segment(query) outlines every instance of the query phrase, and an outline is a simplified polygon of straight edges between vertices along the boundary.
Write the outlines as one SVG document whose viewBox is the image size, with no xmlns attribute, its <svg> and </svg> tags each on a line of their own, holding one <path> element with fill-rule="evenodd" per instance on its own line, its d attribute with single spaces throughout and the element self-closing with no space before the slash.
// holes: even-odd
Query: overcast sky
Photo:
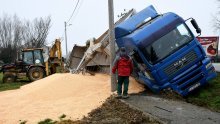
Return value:
<svg viewBox="0 0 220 124">
<path fill-rule="evenodd" d="M 159 13 L 174 12 L 181 16 L 185 19 L 192 17 L 196 19 L 199 25 L 202 30 L 202 36 L 214 36 L 219 35 L 213 31 L 212 23 L 212 16 L 216 14 L 218 9 L 218 4 L 217 0 L 114 0 L 115 21 L 119 18 L 116 16 L 125 10 L 123 9 L 129 10 L 133 8 L 139 11 L 150 5 L 153 5 Z M 68 21 L 76 5 L 77 0 L 1 0 L 0 17 L 2 17 L 4 13 L 9 15 L 13 15 L 15 14 L 22 19 L 32 20 L 37 17 L 42 17 L 51 16 L 52 22 L 52 26 L 48 38 L 48 44 L 57 38 L 61 37 L 63 40 L 62 44 L 63 52 L 65 55 L 64 28 L 64 22 Z M 86 40 L 93 37 L 99 37 L 103 32 L 107 30 L 108 26 L 108 0 L 80 0 L 77 8 L 73 16 L 69 22 L 70 26 L 67 27 L 68 51 L 71 51 L 74 44 L 84 45 Z"/>
</svg>

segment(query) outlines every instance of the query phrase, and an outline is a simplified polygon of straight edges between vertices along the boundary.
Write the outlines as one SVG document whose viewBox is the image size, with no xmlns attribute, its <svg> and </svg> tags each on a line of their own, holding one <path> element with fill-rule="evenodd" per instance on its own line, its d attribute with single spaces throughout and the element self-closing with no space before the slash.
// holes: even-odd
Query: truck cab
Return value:
<svg viewBox="0 0 220 124">
<path fill-rule="evenodd" d="M 214 68 L 210 60 L 206 55 L 202 47 L 188 26 L 186 25 L 185 20 L 176 14 L 171 12 L 163 14 L 158 14 L 152 5 L 123 22 L 115 27 L 116 42 L 119 47 L 126 47 L 128 52 L 130 53 L 133 59 L 135 67 L 134 76 L 142 83 L 148 86 L 152 91 L 157 92 L 167 88 L 170 88 L 178 93 L 183 96 L 187 95 L 191 92 L 205 84 L 212 78 L 216 77 L 216 73 Z M 194 19 L 190 19 L 193 25 L 196 29 L 199 34 L 201 31 L 198 27 Z"/>
</svg>

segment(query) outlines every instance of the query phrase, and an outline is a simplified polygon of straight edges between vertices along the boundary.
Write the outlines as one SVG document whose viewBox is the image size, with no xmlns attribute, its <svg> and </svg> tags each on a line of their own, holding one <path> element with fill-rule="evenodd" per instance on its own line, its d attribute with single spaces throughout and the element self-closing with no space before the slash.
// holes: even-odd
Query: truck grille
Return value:
<svg viewBox="0 0 220 124">
<path fill-rule="evenodd" d="M 197 59 L 197 55 L 196 55 L 195 51 L 190 51 L 190 52 L 186 54 L 186 55 L 182 57 L 178 60 L 174 62 L 164 69 L 164 71 L 166 75 L 171 76 L 181 69 L 183 68 L 192 62 Z"/>
</svg>

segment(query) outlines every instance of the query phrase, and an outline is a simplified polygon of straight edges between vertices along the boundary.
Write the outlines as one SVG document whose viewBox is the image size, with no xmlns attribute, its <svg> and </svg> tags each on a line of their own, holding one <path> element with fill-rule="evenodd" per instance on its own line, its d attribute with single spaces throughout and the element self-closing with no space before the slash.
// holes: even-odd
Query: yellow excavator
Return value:
<svg viewBox="0 0 220 124">
<path fill-rule="evenodd" d="M 56 39 L 54 44 L 49 50 L 49 56 L 48 60 L 45 61 L 46 73 L 47 75 L 56 73 L 57 72 L 63 72 L 64 70 L 64 61 L 62 57 L 61 44 L 60 39 Z"/>
<path fill-rule="evenodd" d="M 51 74 L 53 74 L 59 72 L 63 72 L 64 70 L 64 61 L 62 57 L 62 55 L 61 44 L 60 39 L 56 39 L 54 44 L 51 48 L 47 47 L 41 48 L 34 48 L 24 49 L 22 50 L 20 55 L 16 62 L 11 64 L 3 65 L 1 70 L 3 73 L 3 81 L 4 83 L 11 82 L 16 82 L 17 79 L 20 79 L 24 77 L 28 77 L 30 81 L 33 81 L 41 79 Z"/>
</svg>

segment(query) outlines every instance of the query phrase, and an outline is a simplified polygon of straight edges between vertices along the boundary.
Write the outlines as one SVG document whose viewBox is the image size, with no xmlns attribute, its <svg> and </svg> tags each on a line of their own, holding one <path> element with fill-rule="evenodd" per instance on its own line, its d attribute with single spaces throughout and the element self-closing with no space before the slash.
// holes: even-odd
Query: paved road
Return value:
<svg viewBox="0 0 220 124">
<path fill-rule="evenodd" d="M 216 71 L 219 72 L 220 72 L 220 63 L 213 63 L 213 67 L 214 66 Z"/>
<path fill-rule="evenodd" d="M 147 113 L 157 117 L 158 118 L 169 124 L 220 124 L 220 113 L 210 111 L 210 110 L 200 107 L 181 101 L 176 101 L 160 98 L 149 96 L 133 95 L 129 98 L 124 101 L 135 107 Z"/>
</svg>

